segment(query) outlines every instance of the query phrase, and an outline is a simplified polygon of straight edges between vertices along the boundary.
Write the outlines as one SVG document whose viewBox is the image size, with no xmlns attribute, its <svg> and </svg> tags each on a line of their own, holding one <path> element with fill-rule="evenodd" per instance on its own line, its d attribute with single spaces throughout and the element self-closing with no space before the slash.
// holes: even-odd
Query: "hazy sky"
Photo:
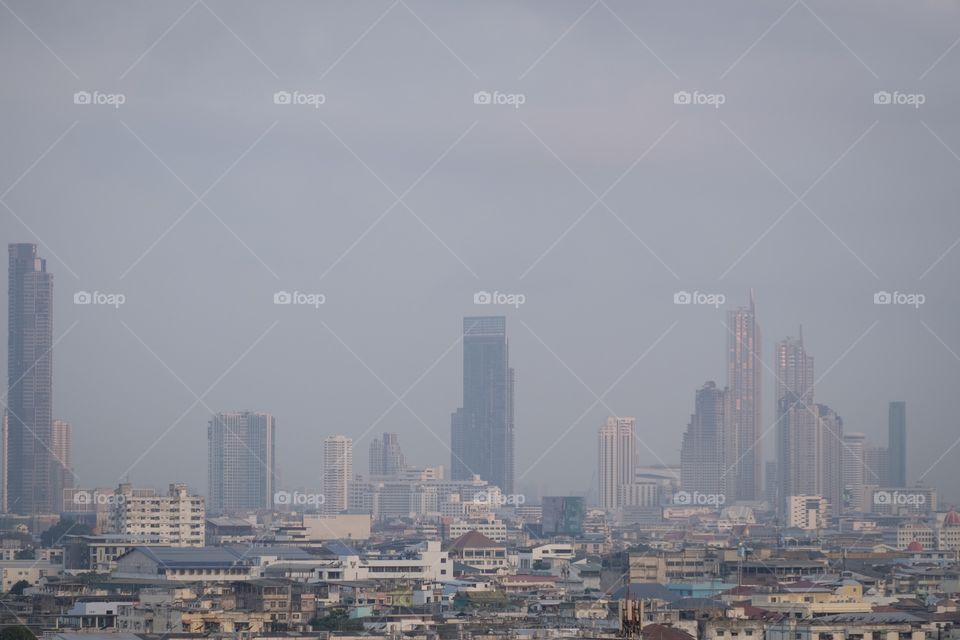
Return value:
<svg viewBox="0 0 960 640">
<path fill-rule="evenodd" d="M 278 420 L 278 460 L 285 487 L 318 486 L 322 439 L 336 432 L 356 437 L 355 467 L 364 472 L 370 436 L 396 430 L 412 463 L 449 465 L 449 415 L 461 402 L 461 317 L 489 313 L 507 314 L 512 363 L 517 372 L 516 442 L 518 488 L 583 493 L 595 485 L 596 429 L 608 414 L 637 415 L 643 463 L 676 462 L 697 387 L 712 379 L 724 384 L 725 313 L 755 290 L 768 367 L 776 341 L 802 327 L 820 379 L 814 398 L 839 412 L 847 427 L 885 445 L 888 401 L 908 401 L 909 476 L 943 488 L 948 501 L 960 499 L 957 394 L 960 366 L 958 203 L 960 179 L 960 7 L 950 2 L 627 2 L 618 0 L 514 2 L 120 2 L 4 0 L 0 11 L 0 229 L 6 242 L 38 242 L 55 279 L 55 414 L 73 423 L 79 485 L 114 485 L 125 472 L 139 485 L 185 481 L 205 491 L 206 426 L 211 410 L 247 409 L 273 412 Z M 520 309 L 472 304 L 477 290 L 524 294 Z M 724 294 L 723 308 L 672 303 L 678 290 Z M 874 305 L 875 291 L 923 293 L 923 306 Z M 78 290 L 124 294 L 122 307 L 73 304 Z M 322 307 L 273 304 L 279 290 L 324 294 Z M 773 422 L 773 377 L 766 375 L 763 421 Z M 476 91 L 500 92 L 492 100 L 516 104 L 474 104 Z M 107 104 L 74 104 L 80 90 Z M 281 90 L 307 104 L 274 104 Z M 880 90 L 903 104 L 874 104 Z M 676 104 L 674 95 L 686 91 L 697 104 Z"/>
</svg>

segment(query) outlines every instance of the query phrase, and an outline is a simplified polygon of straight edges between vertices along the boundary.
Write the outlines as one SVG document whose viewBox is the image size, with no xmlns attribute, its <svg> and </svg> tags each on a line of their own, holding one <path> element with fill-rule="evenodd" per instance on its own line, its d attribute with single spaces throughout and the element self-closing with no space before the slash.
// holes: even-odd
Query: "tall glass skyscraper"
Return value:
<svg viewBox="0 0 960 640">
<path fill-rule="evenodd" d="M 762 394 L 761 375 L 762 371 L 761 332 L 756 319 L 754 300 L 751 291 L 749 307 L 742 307 L 728 313 L 727 358 L 727 386 L 730 396 L 729 422 L 735 455 L 731 463 L 733 470 L 724 472 L 735 474 L 735 499 L 750 501 L 763 499 L 761 465 L 763 456 L 762 445 Z"/>
<path fill-rule="evenodd" d="M 506 334 L 506 318 L 502 316 L 464 317 L 463 332 L 463 404 L 451 417 L 451 467 L 453 480 L 468 480 L 475 474 L 507 493 L 514 492 L 514 371 L 509 365 L 508 342 Z"/>
<path fill-rule="evenodd" d="M 51 448 L 52 422 L 52 315 L 53 275 L 47 272 L 45 259 L 38 257 L 36 244 L 9 244 L 8 299 L 8 380 L 7 411 L 4 423 L 4 470 L 3 494 L 5 511 L 24 515 L 59 512 L 62 502 L 62 465 L 55 461 Z"/>
<path fill-rule="evenodd" d="M 208 424 L 208 485 L 207 510 L 215 514 L 244 511 L 264 510 L 272 508 L 275 482 L 275 421 L 271 414 L 246 411 L 236 411 L 215 414 Z"/>
</svg>

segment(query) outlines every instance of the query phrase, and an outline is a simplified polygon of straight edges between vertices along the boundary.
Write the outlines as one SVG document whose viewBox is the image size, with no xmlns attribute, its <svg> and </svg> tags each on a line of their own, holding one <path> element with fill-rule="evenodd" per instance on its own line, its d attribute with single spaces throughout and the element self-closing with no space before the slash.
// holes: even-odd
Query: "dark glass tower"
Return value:
<svg viewBox="0 0 960 640">
<path fill-rule="evenodd" d="M 474 474 L 499 487 L 506 493 L 513 493 L 514 486 L 514 373 L 509 364 L 508 346 L 505 316 L 464 317 L 463 360 L 463 405 L 451 417 L 451 459 L 452 477 L 456 480 L 470 479 Z"/>
<path fill-rule="evenodd" d="M 907 441 L 906 436 L 906 404 L 903 400 L 889 403 L 888 418 L 888 472 L 889 476 L 887 484 L 892 487 L 907 487 L 906 458 Z"/>
<path fill-rule="evenodd" d="M 9 244 L 8 297 L 8 389 L 4 439 L 4 499 L 7 512 L 26 515 L 59 512 L 62 502 L 62 464 L 55 462 L 51 446 L 52 424 L 52 299 L 53 277 L 46 269 L 46 260 L 37 256 L 37 247 L 32 243 Z"/>
</svg>

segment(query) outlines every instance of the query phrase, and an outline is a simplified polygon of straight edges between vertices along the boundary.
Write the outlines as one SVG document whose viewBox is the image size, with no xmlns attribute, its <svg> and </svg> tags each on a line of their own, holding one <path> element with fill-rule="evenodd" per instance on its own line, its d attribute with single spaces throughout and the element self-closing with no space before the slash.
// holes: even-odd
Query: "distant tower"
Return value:
<svg viewBox="0 0 960 640">
<path fill-rule="evenodd" d="M 3 461 L 5 512 L 24 515 L 59 513 L 63 498 L 61 466 L 51 456 L 50 447 L 52 424 L 53 275 L 47 272 L 45 259 L 38 257 L 36 244 L 9 244 L 8 297 L 8 375 Z"/>
<path fill-rule="evenodd" d="M 375 439 L 371 442 L 369 450 L 369 476 L 396 476 L 402 473 L 406 468 L 405 457 L 400 446 L 398 435 L 394 433 L 384 433 L 382 439 Z"/>
<path fill-rule="evenodd" d="M 514 490 L 514 371 L 509 365 L 509 354 L 505 317 L 501 316 L 464 317 L 463 326 L 463 406 L 453 413 L 451 419 L 451 456 L 452 480 L 469 480 L 475 474 L 510 495 Z"/>
<path fill-rule="evenodd" d="M 59 484 L 62 489 L 74 488 L 74 471 L 72 463 L 72 427 L 70 423 L 63 420 L 56 419 L 52 421 L 51 438 L 51 455 L 53 459 L 52 463 L 59 474 Z"/>
<path fill-rule="evenodd" d="M 814 406 L 819 422 L 817 432 L 820 438 L 820 468 L 822 488 L 821 495 L 827 500 L 829 513 L 836 518 L 842 511 L 844 491 L 843 462 L 844 441 L 843 436 L 843 419 L 827 405 L 818 404 Z"/>
<path fill-rule="evenodd" d="M 727 431 L 728 394 L 725 390 L 719 389 L 713 381 L 709 381 L 695 393 L 695 410 L 683 438 L 681 450 L 681 486 L 684 491 L 723 495 L 732 503 L 735 480 L 733 472 L 725 474 L 728 462 L 727 456 L 734 453 L 725 446 L 725 435 Z"/>
<path fill-rule="evenodd" d="M 325 499 L 324 508 L 326 512 L 334 514 L 346 511 L 349 507 L 349 492 L 350 484 L 353 474 L 353 439 L 342 435 L 336 435 L 325 438 L 323 445 L 323 488 Z"/>
<path fill-rule="evenodd" d="M 865 495 L 864 487 L 866 478 L 865 466 L 866 448 L 866 436 L 862 432 L 845 433 L 843 437 L 844 443 L 841 467 L 842 471 L 844 503 L 842 511 L 847 512 L 858 512 L 863 510 Z"/>
<path fill-rule="evenodd" d="M 609 417 L 605 425 L 601 426 L 598 433 L 598 457 L 599 497 L 600 507 L 604 509 L 614 509 L 622 506 L 622 487 L 633 484 L 637 459 L 636 454 L 635 417 Z"/>
<path fill-rule="evenodd" d="M 275 481 L 275 422 L 273 416 L 267 413 L 244 411 L 234 411 L 215 414 L 208 424 L 208 491 L 207 508 L 213 514 L 248 511 L 272 509 Z"/>
<path fill-rule="evenodd" d="M 805 350 L 801 331 L 799 339 L 787 338 L 776 344 L 777 449 L 777 459 L 780 482 L 779 510 L 783 512 L 790 496 L 801 496 L 822 495 L 821 427 L 813 401 L 814 394 L 813 359 Z"/>
<path fill-rule="evenodd" d="M 906 403 L 902 400 L 889 403 L 888 418 L 888 453 L 889 457 L 888 470 L 889 476 L 887 484 L 891 487 L 907 487 L 906 455 L 907 445 Z"/>
<path fill-rule="evenodd" d="M 727 356 L 727 385 L 730 395 L 730 424 L 732 431 L 731 438 L 737 454 L 734 458 L 735 467 L 733 471 L 735 481 L 736 499 L 748 501 L 763 499 L 761 467 L 763 457 L 762 444 L 762 372 L 761 331 L 756 319 L 754 298 L 751 291 L 749 306 L 728 312 Z"/>
</svg>

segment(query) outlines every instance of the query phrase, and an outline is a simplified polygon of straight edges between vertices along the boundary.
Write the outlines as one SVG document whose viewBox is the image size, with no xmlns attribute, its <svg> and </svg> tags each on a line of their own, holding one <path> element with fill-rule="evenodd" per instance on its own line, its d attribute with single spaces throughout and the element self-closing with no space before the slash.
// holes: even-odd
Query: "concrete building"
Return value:
<svg viewBox="0 0 960 640">
<path fill-rule="evenodd" d="M 406 460 L 399 443 L 399 439 L 397 433 L 384 433 L 382 438 L 376 438 L 371 441 L 369 452 L 369 474 L 370 478 L 381 477 L 397 477 L 406 470 Z"/>
<path fill-rule="evenodd" d="M 891 487 L 907 487 L 907 441 L 906 404 L 903 400 L 889 403 L 888 416 L 888 448 L 889 463 L 886 484 Z"/>
<path fill-rule="evenodd" d="M 732 503 L 736 492 L 734 471 L 727 473 L 727 467 L 735 465 L 735 442 L 728 426 L 729 396 L 726 390 L 718 388 L 715 382 L 709 380 L 695 393 L 695 409 L 683 437 L 681 449 L 681 486 L 684 491 L 724 496 L 724 501 Z"/>
<path fill-rule="evenodd" d="M 821 496 L 809 495 L 788 496 L 787 527 L 808 530 L 813 530 L 826 528 L 828 521 L 828 501 Z"/>
<path fill-rule="evenodd" d="M 637 462 L 635 429 L 636 419 L 632 417 L 609 417 L 598 433 L 598 458 L 599 504 L 601 508 L 609 510 L 619 508 L 623 503 L 620 487 L 634 483 Z"/>
<path fill-rule="evenodd" d="M 336 435 L 325 438 L 323 446 L 323 473 L 324 509 L 327 513 L 336 514 L 346 511 L 349 507 L 349 487 L 353 474 L 353 439 L 342 435 Z"/>
<path fill-rule="evenodd" d="M 823 495 L 821 450 L 822 446 L 821 425 L 814 403 L 814 359 L 806 352 L 801 329 L 799 338 L 786 338 L 776 344 L 776 393 L 778 414 L 776 423 L 777 463 L 780 491 L 778 513 L 790 513 L 790 496 Z"/>
<path fill-rule="evenodd" d="M 202 496 L 190 494 L 185 484 L 171 484 L 167 494 L 156 494 L 152 491 L 136 490 L 129 484 L 123 484 L 118 488 L 112 508 L 110 528 L 112 533 L 157 544 L 179 547 L 203 547 L 205 543 L 205 501 Z"/>
</svg>

